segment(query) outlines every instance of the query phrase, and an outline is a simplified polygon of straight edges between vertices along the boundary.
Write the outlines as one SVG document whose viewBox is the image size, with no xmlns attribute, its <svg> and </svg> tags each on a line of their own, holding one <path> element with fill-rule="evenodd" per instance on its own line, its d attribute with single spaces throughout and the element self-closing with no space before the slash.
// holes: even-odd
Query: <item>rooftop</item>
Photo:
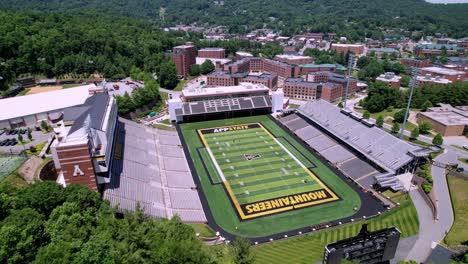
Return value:
<svg viewBox="0 0 468 264">
<path fill-rule="evenodd" d="M 190 97 L 211 96 L 209 95 L 215 96 L 219 96 L 228 94 L 239 93 L 249 93 L 264 92 L 268 92 L 269 88 L 262 84 L 242 83 L 236 86 L 223 86 L 206 88 L 192 89 L 186 89 L 181 92 L 184 97 Z"/>
<path fill-rule="evenodd" d="M 311 57 L 307 56 L 296 55 L 284 54 L 278 54 L 280 55 L 276 55 L 275 57 L 285 59 L 312 59 Z"/>
<path fill-rule="evenodd" d="M 422 82 L 429 82 L 443 84 L 448 84 L 453 82 L 449 80 L 444 78 L 434 77 L 429 76 L 431 75 L 428 75 L 424 76 L 417 76 L 417 81 Z"/>
<path fill-rule="evenodd" d="M 453 70 L 439 67 L 435 67 L 433 66 L 431 67 L 426 67 L 421 70 L 431 72 L 444 75 L 463 75 L 464 73 L 465 72 Z"/>
<path fill-rule="evenodd" d="M 222 51 L 226 50 L 224 48 L 214 47 L 205 47 L 207 48 L 203 48 L 198 51 Z"/>
<path fill-rule="evenodd" d="M 0 120 L 7 120 L 40 113 L 44 113 L 62 109 L 83 104 L 89 96 L 88 89 L 97 87 L 93 84 L 78 87 L 35 94 L 2 99 L 0 101 Z"/>
<path fill-rule="evenodd" d="M 421 112 L 420 114 L 436 121 L 445 125 L 468 125 L 468 112 L 457 109 L 450 106 L 446 106 L 442 107 L 435 107 L 431 108 L 426 112 Z"/>
<path fill-rule="evenodd" d="M 361 44 L 347 44 L 333 43 L 332 46 L 341 47 L 362 47 L 365 45 Z"/>
<path fill-rule="evenodd" d="M 416 48 L 423 49 L 434 49 L 441 50 L 444 48 L 447 50 L 458 50 L 462 51 L 465 49 L 455 46 L 456 45 L 442 44 L 420 44 L 416 46 Z"/>
</svg>

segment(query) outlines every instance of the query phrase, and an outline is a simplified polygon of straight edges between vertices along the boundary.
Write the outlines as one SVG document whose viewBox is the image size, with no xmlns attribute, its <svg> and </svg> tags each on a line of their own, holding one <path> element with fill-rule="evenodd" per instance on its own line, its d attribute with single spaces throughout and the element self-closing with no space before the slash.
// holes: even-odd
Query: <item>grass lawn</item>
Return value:
<svg viewBox="0 0 468 264">
<path fill-rule="evenodd" d="M 185 86 L 185 84 L 189 81 L 187 80 L 182 80 L 184 79 L 180 80 L 179 81 L 177 85 L 173 90 L 174 91 L 182 91 Z"/>
<path fill-rule="evenodd" d="M 158 129 L 170 131 L 175 131 L 175 128 L 171 126 L 170 127 L 166 125 L 160 124 L 153 124 L 153 127 Z"/>
<path fill-rule="evenodd" d="M 461 150 L 466 151 L 468 152 L 468 150 L 464 148 L 461 146 L 453 144 L 449 145 L 451 146 Z"/>
<path fill-rule="evenodd" d="M 26 152 L 28 156 L 37 155 L 38 155 L 47 142 L 48 141 L 45 141 L 37 145 L 35 145 L 36 151 L 37 152 L 31 152 L 29 148 L 26 149 Z"/>
<path fill-rule="evenodd" d="M 307 150 L 266 116 L 256 116 L 251 117 L 181 124 L 181 129 L 199 177 L 212 214 L 217 224 L 229 233 L 240 236 L 249 237 L 265 236 L 343 218 L 355 214 L 354 207 L 360 208 L 361 202 L 357 193 L 342 180 L 329 168 L 323 164 L 311 153 Z M 222 184 L 211 184 L 210 175 L 217 175 L 212 166 L 205 164 L 211 172 L 207 175 L 202 159 L 198 153 L 197 148 L 201 151 L 206 150 L 197 133 L 197 129 L 203 129 L 248 123 L 260 123 L 275 137 L 295 156 L 302 161 L 308 160 L 317 166 L 310 170 L 327 184 L 331 190 L 343 199 L 328 203 L 263 217 L 251 219 L 247 221 L 240 221 Z M 295 169 L 292 164 L 287 162 L 290 156 L 282 156 L 286 161 L 275 161 L 252 170 L 244 171 L 254 176 L 256 171 L 267 171 L 269 166 L 276 168 L 277 164 L 291 165 L 291 176 L 295 175 L 293 171 Z M 255 154 L 259 154 L 263 156 L 275 155 L 275 152 L 282 153 L 278 150 L 270 151 L 269 146 L 265 149 L 257 148 L 251 149 L 245 141 L 246 152 L 255 150 Z M 272 187 L 271 192 L 276 191 L 276 197 L 282 196 L 281 185 L 276 189 L 269 185 L 266 187 Z M 238 192 L 240 199 L 248 199 L 245 192 Z M 279 167 L 275 176 L 280 177 L 282 171 Z M 268 199 L 272 193 L 266 192 L 257 195 L 268 195 Z M 210 161 L 209 157 L 203 159 L 206 163 Z M 271 178 L 272 182 L 263 184 L 276 184 Z M 257 162 L 266 161 L 263 157 Z M 240 134 L 247 131 L 239 130 Z M 272 175 L 261 174 L 265 177 Z M 232 157 L 233 161 L 239 157 Z M 227 165 L 228 172 L 231 165 Z M 246 173 L 238 177 L 247 176 Z M 229 156 L 229 151 L 224 153 Z M 291 145 L 285 145 L 288 141 Z M 242 148 L 241 145 L 235 148 Z M 277 148 L 274 145 L 270 147 Z"/>
<path fill-rule="evenodd" d="M 294 104 L 289 104 L 289 108 L 297 108 L 301 105 Z"/>
<path fill-rule="evenodd" d="M 463 163 L 468 164 L 468 159 L 466 158 L 459 158 L 458 160 L 462 162 Z"/>
<path fill-rule="evenodd" d="M 384 110 L 380 112 L 372 113 L 370 113 L 370 117 L 374 119 L 378 119 L 376 118 L 380 115 L 382 115 L 384 118 L 388 116 L 393 117 L 393 115 L 397 112 L 401 110 L 402 109 L 396 108 L 391 111 Z M 365 109 L 355 109 L 356 111 L 360 113 L 364 113 L 365 111 Z"/>
<path fill-rule="evenodd" d="M 167 124 L 167 125 L 171 125 L 173 123 L 169 120 L 171 119 L 163 119 L 163 121 L 162 119 L 160 123 Z"/>
<path fill-rule="evenodd" d="M 351 224 L 347 224 L 343 226 L 321 231 L 315 233 L 287 239 L 257 246 L 252 249 L 256 255 L 256 263 L 264 264 L 283 264 L 287 259 L 287 263 L 316 263 L 322 260 L 324 248 L 326 244 L 354 236 L 359 232 L 361 225 L 365 221 L 362 221 Z M 408 195 L 400 195 L 396 201 L 400 202 L 400 206 L 389 211 L 376 218 L 366 221 L 369 225 L 370 230 L 375 230 L 395 226 L 402 232 L 402 237 L 412 236 L 418 232 L 419 224 L 416 211 Z"/>
<path fill-rule="evenodd" d="M 8 175 L 2 179 L 0 180 L 5 181 L 7 181 L 11 183 L 13 185 L 17 187 L 19 187 L 27 185 L 27 183 L 16 171 Z"/>
<path fill-rule="evenodd" d="M 79 83 L 77 84 L 63 84 L 62 86 L 63 88 L 61 89 L 65 89 L 81 86 L 83 86 L 83 84 Z"/>
<path fill-rule="evenodd" d="M 468 241 L 468 233 L 467 229 L 468 223 L 468 181 L 449 175 L 447 177 L 451 198 L 453 208 L 454 212 L 454 223 L 451 229 L 446 237 L 445 236 L 444 242 L 449 246 L 454 246 L 462 244 L 464 242 Z"/>
<path fill-rule="evenodd" d="M 199 233 L 201 237 L 214 237 L 216 234 L 209 226 L 205 224 L 195 223 L 190 223 L 192 224 L 187 224 L 189 225 L 194 229 L 195 233 Z"/>
<path fill-rule="evenodd" d="M 30 90 L 29 88 L 27 88 L 23 89 L 20 93 L 19 91 L 18 96 L 23 96 L 27 94 Z"/>
</svg>

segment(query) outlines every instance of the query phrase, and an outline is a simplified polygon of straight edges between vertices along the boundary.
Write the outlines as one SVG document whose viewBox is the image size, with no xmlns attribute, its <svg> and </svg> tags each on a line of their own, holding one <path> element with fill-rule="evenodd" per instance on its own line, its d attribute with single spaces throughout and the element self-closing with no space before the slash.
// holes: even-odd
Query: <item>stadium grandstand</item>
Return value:
<svg viewBox="0 0 468 264">
<path fill-rule="evenodd" d="M 241 83 L 239 85 L 233 86 L 221 86 L 217 87 L 183 90 L 180 98 L 173 98 L 169 100 L 169 110 L 171 121 L 181 122 L 228 118 L 261 114 L 267 114 L 282 110 L 284 97 L 282 90 L 272 91 L 263 84 Z"/>
<path fill-rule="evenodd" d="M 402 186 L 395 176 L 403 173 L 412 171 L 419 163 L 421 159 L 427 157 L 432 150 L 413 145 L 401 140 L 379 128 L 375 127 L 373 123 L 347 111 L 342 111 L 334 105 L 324 100 L 318 100 L 309 102 L 299 107 L 296 114 L 289 115 L 280 119 L 281 123 L 292 131 L 300 138 L 329 161 L 346 175 L 365 188 L 370 188 L 374 183 L 384 187 L 388 187 L 394 190 L 402 190 Z"/>
<path fill-rule="evenodd" d="M 157 218 L 170 218 L 178 214 L 183 222 L 207 222 L 206 218 L 190 171 L 178 136 L 176 132 L 153 129 L 124 119 L 119 119 L 116 131 L 116 150 L 111 175 L 111 182 L 105 185 L 104 198 L 110 201 L 112 206 L 118 206 L 120 212 L 129 211 L 134 211 L 138 203 L 147 215 Z"/>
</svg>

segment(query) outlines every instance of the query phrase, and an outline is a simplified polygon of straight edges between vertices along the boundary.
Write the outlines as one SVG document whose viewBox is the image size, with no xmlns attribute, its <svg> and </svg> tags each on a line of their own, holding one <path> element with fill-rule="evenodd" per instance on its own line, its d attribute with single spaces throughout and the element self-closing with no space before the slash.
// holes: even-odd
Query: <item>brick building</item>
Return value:
<svg viewBox="0 0 468 264">
<path fill-rule="evenodd" d="M 417 56 L 428 56 L 441 55 L 445 49 L 447 55 L 449 56 L 453 56 L 459 54 L 463 54 L 464 52 L 464 48 L 455 46 L 456 45 L 442 44 L 420 44 L 415 47 L 415 52 Z"/>
<path fill-rule="evenodd" d="M 451 81 L 452 82 L 463 81 L 465 77 L 465 73 L 464 71 L 460 71 L 448 69 L 440 67 L 425 67 L 421 69 L 421 76 L 430 76 L 435 78 L 436 77 L 447 79 Z"/>
<path fill-rule="evenodd" d="M 209 87 L 222 86 L 238 86 L 241 82 L 245 83 L 262 84 L 267 87 L 271 89 L 277 86 L 278 78 L 276 74 L 270 74 L 264 73 L 256 75 L 249 75 L 246 72 L 242 73 L 230 73 L 224 71 L 220 72 L 214 72 L 207 75 L 207 81 L 206 85 Z"/>
<path fill-rule="evenodd" d="M 314 63 L 314 59 L 312 57 L 306 56 L 293 55 L 283 54 L 279 54 L 281 55 L 276 55 L 274 58 L 274 60 L 290 64 L 300 65 L 305 64 L 312 64 Z"/>
<path fill-rule="evenodd" d="M 235 54 L 236 59 L 239 60 L 246 58 L 253 57 L 253 55 L 251 53 L 242 51 L 237 51 Z"/>
<path fill-rule="evenodd" d="M 289 78 L 284 81 L 283 88 L 284 95 L 287 97 L 297 99 L 308 100 L 323 99 L 330 102 L 340 99 L 343 95 L 343 87 L 339 84 L 328 82 L 320 83 L 314 82 L 310 82 L 306 81 L 301 78 Z"/>
<path fill-rule="evenodd" d="M 390 87 L 396 88 L 399 88 L 400 86 L 401 77 L 396 75 L 392 72 L 387 72 L 384 74 L 382 74 L 376 78 L 376 80 L 381 82 L 388 83 L 386 84 Z"/>
<path fill-rule="evenodd" d="M 312 72 L 307 75 L 307 81 L 318 81 L 323 83 L 328 82 L 337 84 L 344 88 L 346 88 L 348 78 L 346 76 L 331 72 Z M 350 79 L 348 94 L 353 94 L 359 90 L 359 86 L 357 85 L 358 81 L 358 80 L 352 77 Z M 338 92 L 333 93 L 338 95 Z M 339 89 L 335 87 L 334 89 Z"/>
<path fill-rule="evenodd" d="M 205 48 L 198 50 L 198 57 L 205 58 L 221 59 L 225 58 L 225 49 L 223 48 Z"/>
<path fill-rule="evenodd" d="M 188 76 L 189 67 L 196 63 L 197 51 L 196 47 L 194 46 L 192 42 L 187 42 L 186 44 L 174 47 L 173 48 L 171 55 L 171 57 L 176 66 L 178 76 L 184 77 L 184 78 Z"/>
<path fill-rule="evenodd" d="M 56 140 L 51 144 L 51 151 L 55 167 L 58 175 L 57 182 L 65 186 L 72 184 L 82 184 L 93 190 L 99 190 L 101 185 L 110 182 L 110 170 L 112 166 L 113 155 L 115 146 L 114 141 L 115 130 L 117 121 L 117 106 L 114 98 L 105 93 L 98 93 L 88 98 L 84 104 L 80 106 L 68 108 L 60 113 L 55 113 L 49 117 L 54 126 Z"/>
<path fill-rule="evenodd" d="M 265 72 L 277 75 L 279 77 L 286 78 L 293 77 L 297 77 L 299 74 L 299 67 L 296 65 L 292 65 L 285 63 L 273 60 L 263 58 L 256 57 L 246 58 L 241 60 L 224 65 L 223 70 L 230 73 L 247 72 Z"/>
<path fill-rule="evenodd" d="M 311 72 L 307 74 L 307 81 L 310 82 L 318 82 L 320 83 L 327 82 L 330 74 L 330 72 L 326 71 L 318 71 L 316 72 Z"/>
<path fill-rule="evenodd" d="M 406 58 L 402 58 L 401 60 L 400 58 L 400 63 L 404 65 L 407 69 L 414 68 L 412 67 L 419 68 L 427 67 L 430 65 L 430 61 L 429 59 L 425 59 L 421 60 L 422 59 Z"/>
<path fill-rule="evenodd" d="M 432 124 L 432 128 L 435 132 L 439 133 L 443 136 L 458 136 L 467 135 L 468 131 L 468 106 L 452 107 L 451 105 L 441 104 L 440 103 L 440 107 L 434 107 L 430 108 L 425 112 L 421 112 L 417 114 L 418 123 L 426 121 Z"/>
<path fill-rule="evenodd" d="M 335 51 L 338 53 L 346 53 L 350 52 L 356 55 L 360 55 L 364 54 L 365 50 L 364 45 L 360 44 L 343 44 L 333 43 L 331 47 L 331 50 Z"/>
<path fill-rule="evenodd" d="M 323 84 L 321 94 L 321 99 L 331 102 L 335 101 L 342 98 L 344 95 L 344 89 L 342 85 L 328 82 Z"/>
</svg>

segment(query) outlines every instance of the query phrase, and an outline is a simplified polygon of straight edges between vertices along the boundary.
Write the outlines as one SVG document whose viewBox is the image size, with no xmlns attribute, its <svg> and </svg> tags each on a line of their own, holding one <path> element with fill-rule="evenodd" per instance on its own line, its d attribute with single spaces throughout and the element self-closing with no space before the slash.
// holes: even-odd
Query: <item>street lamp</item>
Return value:
<svg viewBox="0 0 468 264">
<path fill-rule="evenodd" d="M 417 78 L 420 73 L 420 69 L 418 68 L 412 68 L 412 78 L 410 84 L 410 93 L 408 101 L 404 118 L 402 126 L 399 137 L 401 140 L 403 137 L 403 135 L 405 130 L 407 119 L 409 114 L 409 110 L 411 102 L 414 89 L 417 83 Z"/>
<path fill-rule="evenodd" d="M 351 75 L 351 71 L 354 64 L 354 58 L 353 54 L 349 54 L 348 65 L 348 71 L 347 82 L 346 87 L 344 100 L 343 109 L 346 109 L 346 106 L 348 94 L 349 86 Z"/>
</svg>

